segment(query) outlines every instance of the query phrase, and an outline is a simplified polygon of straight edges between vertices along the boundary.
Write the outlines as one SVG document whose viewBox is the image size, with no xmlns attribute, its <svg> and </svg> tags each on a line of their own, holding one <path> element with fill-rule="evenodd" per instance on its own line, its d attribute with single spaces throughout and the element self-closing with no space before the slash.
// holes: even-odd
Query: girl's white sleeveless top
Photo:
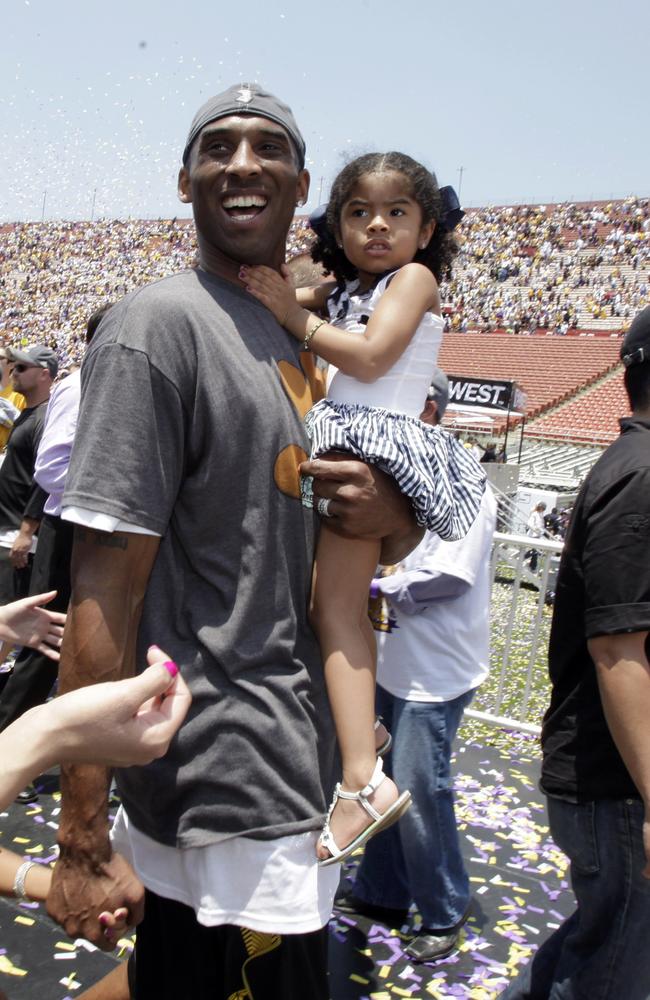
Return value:
<svg viewBox="0 0 650 1000">
<path fill-rule="evenodd" d="M 398 360 L 387 372 L 372 383 L 362 382 L 330 366 L 328 373 L 327 395 L 333 402 L 383 408 L 417 418 L 422 412 L 435 368 L 445 323 L 441 317 L 428 312 L 423 317 L 408 346 Z M 384 277 L 371 291 L 360 294 L 353 293 L 354 283 L 348 286 L 347 295 L 349 302 L 347 313 L 340 318 L 336 318 L 336 307 L 330 307 L 330 320 L 337 328 L 348 330 L 352 335 L 364 331 L 365 325 L 360 318 L 371 316 L 393 273 Z"/>
</svg>

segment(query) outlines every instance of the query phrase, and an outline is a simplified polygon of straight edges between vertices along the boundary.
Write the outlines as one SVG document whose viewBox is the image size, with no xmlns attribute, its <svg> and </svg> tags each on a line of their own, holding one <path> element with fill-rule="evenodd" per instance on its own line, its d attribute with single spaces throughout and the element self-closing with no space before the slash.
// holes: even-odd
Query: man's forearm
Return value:
<svg viewBox="0 0 650 1000">
<path fill-rule="evenodd" d="M 603 707 L 610 731 L 623 760 L 646 805 L 650 807 L 650 729 L 647 722 L 650 717 L 650 665 L 646 653 L 647 632 L 633 633 L 598 637 L 589 641 L 589 651 L 596 666 Z"/>
<path fill-rule="evenodd" d="M 119 679 L 133 674 L 135 667 L 135 643 L 143 599 L 159 540 L 147 535 L 99 532 L 76 528 L 72 565 L 72 595 L 62 650 L 59 687 L 61 693 L 94 683 Z M 62 768 L 63 805 L 60 824 L 59 839 L 63 859 L 71 852 L 95 863 L 104 861 L 110 852 L 108 840 L 108 795 L 109 773 L 105 768 L 85 765 L 69 765 Z"/>
</svg>

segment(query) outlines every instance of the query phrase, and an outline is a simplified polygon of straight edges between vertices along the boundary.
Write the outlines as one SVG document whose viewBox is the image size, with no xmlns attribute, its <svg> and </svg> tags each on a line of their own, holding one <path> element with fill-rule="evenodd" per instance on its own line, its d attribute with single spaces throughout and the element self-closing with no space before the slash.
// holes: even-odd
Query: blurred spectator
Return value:
<svg viewBox="0 0 650 1000">
<path fill-rule="evenodd" d="M 14 362 L 11 378 L 13 389 L 24 396 L 26 405 L 15 421 L 7 443 L 5 460 L 0 468 L 0 603 L 6 603 L 26 595 L 29 584 L 29 565 L 35 546 L 35 536 L 41 517 L 46 496 L 35 483 L 33 477 L 36 454 L 42 431 L 50 389 L 58 367 L 55 352 L 43 345 L 35 345 L 22 351 L 8 348 L 9 359 Z"/>
</svg>

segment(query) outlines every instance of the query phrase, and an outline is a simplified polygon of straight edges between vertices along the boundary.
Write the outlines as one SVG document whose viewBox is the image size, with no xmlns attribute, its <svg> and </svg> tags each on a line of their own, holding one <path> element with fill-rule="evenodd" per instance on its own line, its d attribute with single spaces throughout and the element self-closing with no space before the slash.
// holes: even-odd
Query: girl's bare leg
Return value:
<svg viewBox="0 0 650 1000">
<path fill-rule="evenodd" d="M 323 524 L 318 544 L 312 604 L 312 620 L 318 635 L 324 662 L 325 676 L 343 764 L 342 789 L 353 792 L 362 789 L 371 778 L 376 762 L 374 722 L 375 680 L 374 638 L 367 614 L 368 590 L 379 557 L 379 541 L 343 538 Z M 358 802 L 339 799 L 329 826 L 339 848 L 345 847 L 368 826 L 370 819 Z M 394 802 L 399 793 L 391 779 L 385 779 L 371 798 L 372 805 L 381 813 Z M 319 845 L 318 854 L 322 859 L 328 856 L 327 850 Z"/>
</svg>

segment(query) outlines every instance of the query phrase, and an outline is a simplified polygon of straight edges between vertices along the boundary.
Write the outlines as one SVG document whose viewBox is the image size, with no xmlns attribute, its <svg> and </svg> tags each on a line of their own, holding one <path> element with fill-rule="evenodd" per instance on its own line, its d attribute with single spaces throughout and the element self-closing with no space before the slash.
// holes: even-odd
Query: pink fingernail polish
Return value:
<svg viewBox="0 0 650 1000">
<path fill-rule="evenodd" d="M 157 645 L 153 644 L 148 647 L 148 651 L 160 651 L 160 649 Z"/>
<path fill-rule="evenodd" d="M 179 673 L 179 669 L 175 662 L 171 660 L 163 662 L 163 665 L 168 671 L 171 677 L 175 677 Z"/>
<path fill-rule="evenodd" d="M 109 922 L 109 918 L 107 914 L 105 913 L 101 913 L 103 914 L 100 914 L 98 919 L 101 925 L 105 927 L 108 923 Z"/>
</svg>

